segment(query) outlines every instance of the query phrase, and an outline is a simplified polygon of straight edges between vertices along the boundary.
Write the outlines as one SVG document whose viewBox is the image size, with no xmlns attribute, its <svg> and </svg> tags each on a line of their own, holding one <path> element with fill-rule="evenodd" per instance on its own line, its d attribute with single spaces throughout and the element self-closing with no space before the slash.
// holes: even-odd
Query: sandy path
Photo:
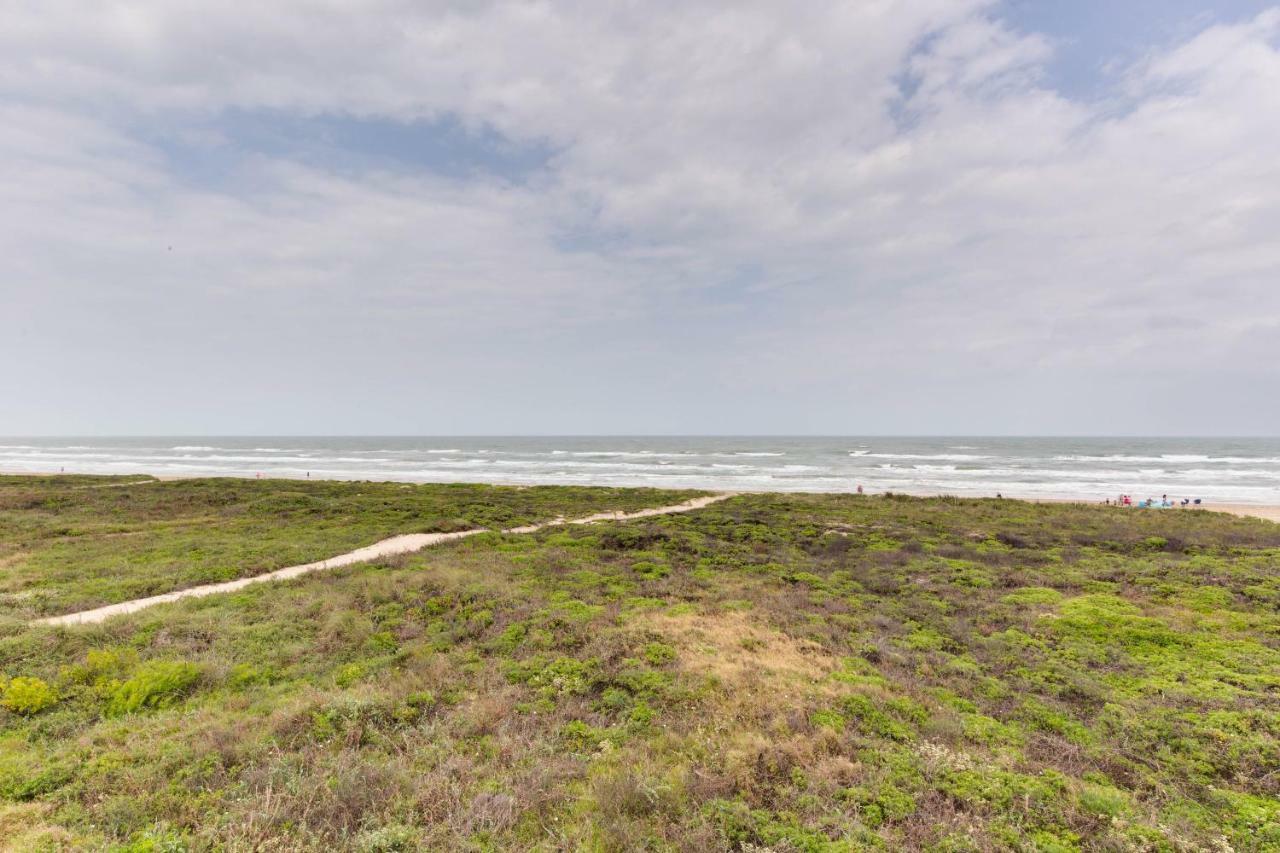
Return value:
<svg viewBox="0 0 1280 853">
<path fill-rule="evenodd" d="M 325 560 L 289 567 L 258 575 L 225 582 L 194 587 L 74 613 L 34 620 L 32 624 L 55 625 L 88 624 L 101 622 L 113 616 L 135 612 L 158 604 L 236 591 L 257 583 L 290 579 L 312 572 L 365 562 L 389 556 L 414 552 L 429 546 L 488 532 L 484 527 L 469 530 L 445 533 L 410 534 L 395 536 Z M 681 504 L 643 509 L 631 512 L 618 511 L 604 512 L 577 519 L 558 518 L 547 522 L 508 529 L 503 533 L 530 533 L 547 527 L 570 524 L 578 525 L 610 520 L 619 521 L 685 512 L 702 508 L 733 496 L 731 492 L 696 498 Z"/>
</svg>

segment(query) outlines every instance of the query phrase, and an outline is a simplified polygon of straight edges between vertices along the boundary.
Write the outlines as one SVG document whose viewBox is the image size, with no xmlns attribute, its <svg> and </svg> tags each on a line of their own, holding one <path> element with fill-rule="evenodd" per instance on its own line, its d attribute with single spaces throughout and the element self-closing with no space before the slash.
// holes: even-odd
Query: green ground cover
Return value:
<svg viewBox="0 0 1280 853">
<path fill-rule="evenodd" d="M 0 642 L 0 836 L 21 849 L 210 850 L 631 849 L 822 851 L 1280 850 L 1280 525 L 1208 513 L 1143 513 L 1084 506 L 845 496 L 763 495 L 738 497 L 690 514 L 516 536 L 484 534 L 407 557 L 150 609 L 93 627 L 8 629 Z"/>
<path fill-rule="evenodd" d="M 161 482 L 147 477 L 0 477 L 0 625 L 148 596 L 196 585 L 233 579 L 333 556 L 395 534 L 520 525 L 564 515 L 572 517 L 607 509 L 632 509 L 680 502 L 698 493 L 640 489 L 490 487 L 464 484 L 345 483 L 329 481 L 280 481 L 219 478 Z"/>
</svg>

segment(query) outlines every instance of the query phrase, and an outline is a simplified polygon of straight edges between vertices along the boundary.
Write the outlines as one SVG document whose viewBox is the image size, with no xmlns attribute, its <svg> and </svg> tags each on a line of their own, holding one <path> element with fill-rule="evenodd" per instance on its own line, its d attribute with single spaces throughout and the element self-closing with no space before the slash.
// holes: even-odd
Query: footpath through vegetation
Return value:
<svg viewBox="0 0 1280 853">
<path fill-rule="evenodd" d="M 523 527 L 562 517 L 579 517 L 604 510 L 628 512 L 685 501 L 707 493 L 685 491 L 572 487 L 494 487 L 481 485 L 257 480 L 217 478 L 161 482 L 149 477 L 68 477 L 0 477 L 0 623 L 67 614 L 194 587 L 261 575 L 287 567 L 319 561 L 395 536 Z"/>
<path fill-rule="evenodd" d="M 221 483 L 171 485 L 166 501 L 120 497 L 156 486 L 69 491 L 55 483 L 0 484 L 4 621 L 0 625 L 0 822 L 6 843 L 19 850 L 701 850 L 852 851 L 1280 850 L 1280 525 L 1212 513 L 1126 513 L 1082 505 L 841 495 L 741 495 L 685 513 L 512 533 L 484 532 L 421 551 L 331 569 L 316 576 L 164 604 L 85 626 L 28 625 L 26 621 L 168 576 L 156 564 L 198 546 L 188 519 L 208 514 L 215 530 L 265 529 L 274 549 L 291 540 L 284 527 L 330 547 L 344 523 L 368 530 L 410 516 L 432 533 L 464 528 L 459 520 L 423 521 L 428 504 L 469 525 L 505 528 L 591 513 L 604 493 L 373 486 Z M 210 546 L 234 578 L 261 573 L 264 552 L 218 532 Z M 611 509 L 669 506 L 692 495 L 616 492 Z M 287 522 L 255 515 L 269 505 L 294 514 Z M 186 501 L 192 512 L 165 520 L 169 505 Z"/>
<path fill-rule="evenodd" d="M 233 592 L 255 583 L 293 579 L 309 573 L 414 552 L 430 546 L 486 532 L 483 527 L 452 532 L 405 534 L 388 538 L 367 546 L 327 559 L 215 584 L 208 584 L 78 612 L 35 620 L 35 624 L 54 625 L 86 624 L 100 622 L 108 618 L 183 599 Z M 631 512 L 619 511 L 604 512 L 577 519 L 559 519 L 502 530 L 508 534 L 531 533 L 548 526 L 593 524 L 605 520 L 622 521 L 690 511 L 727 498 L 727 493 L 694 498 L 680 504 L 636 510 Z"/>
</svg>

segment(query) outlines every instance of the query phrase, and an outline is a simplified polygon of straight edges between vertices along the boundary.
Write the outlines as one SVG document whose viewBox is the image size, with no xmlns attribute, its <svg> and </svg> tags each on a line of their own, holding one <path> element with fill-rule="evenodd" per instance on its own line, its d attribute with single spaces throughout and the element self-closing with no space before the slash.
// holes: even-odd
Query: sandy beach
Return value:
<svg viewBox="0 0 1280 853">
<path fill-rule="evenodd" d="M 1252 517 L 1280 523 L 1280 506 L 1237 503 L 1223 503 L 1221 504 L 1209 504 L 1194 508 L 1190 507 L 1184 508 L 1178 507 L 1145 509 L 1136 507 L 1124 507 L 1114 506 L 1108 507 L 1118 511 L 1131 512 L 1183 513 L 1198 512 L 1219 512 L 1244 517 Z M 1071 503 L 1091 505 L 1097 505 L 1101 502 L 1067 498 L 1046 498 L 1021 496 L 1010 494 L 1005 495 L 1005 499 L 1030 501 L 1036 503 Z"/>
<path fill-rule="evenodd" d="M 1280 523 L 1280 507 L 1274 506 L 1255 506 L 1244 504 L 1224 504 L 1210 507 L 1206 510 L 1229 513 L 1235 515 L 1260 518 L 1275 522 Z"/>
</svg>

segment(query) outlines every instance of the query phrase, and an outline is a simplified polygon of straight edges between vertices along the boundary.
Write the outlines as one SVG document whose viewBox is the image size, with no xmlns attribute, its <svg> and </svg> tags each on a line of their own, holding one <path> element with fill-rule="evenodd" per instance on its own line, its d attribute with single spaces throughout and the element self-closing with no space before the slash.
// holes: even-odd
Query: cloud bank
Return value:
<svg viewBox="0 0 1280 853">
<path fill-rule="evenodd" d="M 0 294 L 6 307 L 3 432 L 1035 432 L 1272 433 L 1280 418 L 1280 129 L 1280 9 L 1204 26 L 1105 74 L 1096 92 L 1064 94 L 1049 70 L 1062 35 L 1009 25 L 999 3 L 947 0 L 851 3 L 380 3 L 361 4 L 31 3 L 8 9 L 0 36 Z"/>
</svg>

